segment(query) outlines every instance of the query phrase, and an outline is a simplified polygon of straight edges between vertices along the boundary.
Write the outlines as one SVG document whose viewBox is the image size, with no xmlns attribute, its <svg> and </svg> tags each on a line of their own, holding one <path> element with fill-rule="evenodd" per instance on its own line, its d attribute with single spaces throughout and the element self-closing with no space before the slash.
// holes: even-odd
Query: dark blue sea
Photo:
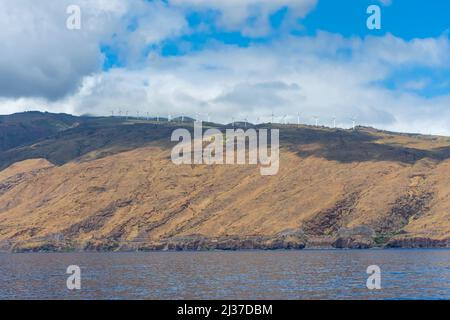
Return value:
<svg viewBox="0 0 450 320">
<path fill-rule="evenodd" d="M 95 253 L 44 253 L 0 254 L 0 299 L 450 299 L 450 250 L 305 250 L 301 251 L 179 252 Z M 369 290 L 366 285 L 367 267 L 375 264 L 380 267 L 381 289 Z M 66 272 L 69 265 L 78 265 L 81 271 L 81 290 L 69 290 L 66 283 L 69 276 Z"/>
</svg>

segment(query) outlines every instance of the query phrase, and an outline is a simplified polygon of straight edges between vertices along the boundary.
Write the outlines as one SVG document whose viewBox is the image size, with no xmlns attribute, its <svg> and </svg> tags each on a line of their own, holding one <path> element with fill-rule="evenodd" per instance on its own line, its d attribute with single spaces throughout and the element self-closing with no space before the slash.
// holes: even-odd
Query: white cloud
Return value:
<svg viewBox="0 0 450 320">
<path fill-rule="evenodd" d="M 100 50 L 100 44 L 108 45 L 119 54 L 119 59 L 127 62 L 128 67 L 132 67 L 135 62 L 140 63 L 144 49 L 169 37 L 188 32 L 183 10 L 194 7 L 202 9 L 208 8 L 222 11 L 222 21 L 227 27 L 239 29 L 245 28 L 246 21 L 252 16 L 262 19 L 261 25 L 250 27 L 263 31 L 268 27 L 267 15 L 287 5 L 296 17 L 305 15 L 315 4 L 316 0 L 265 0 L 261 1 L 251 0 L 208 1 L 200 0 L 173 0 L 170 5 L 157 1 L 132 0 L 128 1 L 114 0 L 63 0 L 56 2 L 48 1 L 18 0 L 0 2 L 0 41 L 3 45 L 0 57 L 0 96 L 12 98 L 40 97 L 55 100 L 76 92 L 85 77 L 100 72 L 103 60 Z M 82 14 L 82 29 L 78 31 L 70 31 L 65 28 L 67 16 L 66 9 L 69 4 L 80 5 Z M 127 27 L 132 23 L 136 24 L 136 30 L 130 32 Z"/>
<path fill-rule="evenodd" d="M 76 37 L 65 28 L 65 6 L 58 4 L 52 6 L 31 1 L 20 0 L 18 1 L 0 1 L 0 42 L 2 46 L 0 57 L 0 95 L 8 97 L 33 96 L 45 96 L 52 99 L 58 98 L 68 92 L 74 92 L 77 88 L 77 82 L 86 75 L 97 70 L 102 58 L 97 53 L 98 49 L 96 44 L 87 33 L 83 33 Z M 61 10 L 60 16 L 56 13 Z"/>
<path fill-rule="evenodd" d="M 422 78 L 420 79 L 407 81 L 404 83 L 400 84 L 400 85 L 403 89 L 412 90 L 421 90 L 428 86 L 430 83 L 430 79 L 426 78 Z"/>
<path fill-rule="evenodd" d="M 239 31 L 243 34 L 249 36 L 261 36 L 270 33 L 270 26 L 269 17 L 282 8 L 289 8 L 288 18 L 291 22 L 298 18 L 303 18 L 316 6 L 317 0 L 225 0 L 171 0 L 170 3 L 188 10 L 194 9 L 199 10 L 216 10 L 220 15 L 217 22 L 218 26 L 226 30 Z"/>
<path fill-rule="evenodd" d="M 318 116 L 322 124 L 331 124 L 332 117 L 337 116 L 339 125 L 350 126 L 350 117 L 356 116 L 359 123 L 393 130 L 450 135 L 450 95 L 431 98 L 417 95 L 410 89 L 423 84 L 411 83 L 392 91 L 379 84 L 400 69 L 418 67 L 443 70 L 450 67 L 450 44 L 447 36 L 406 41 L 389 34 L 383 37 L 349 38 L 322 32 L 310 37 L 291 37 L 267 44 L 254 44 L 246 48 L 210 43 L 204 50 L 170 58 L 153 55 L 143 62 L 140 53 L 147 46 L 178 34 L 189 32 L 183 14 L 184 7 L 176 3 L 171 6 L 158 2 L 107 0 L 79 0 L 83 14 L 83 28 L 80 33 L 70 33 L 65 28 L 65 0 L 51 6 L 44 1 L 18 0 L 15 5 L 5 1 L 0 4 L 0 41 L 6 45 L 0 57 L 0 99 L 0 114 L 34 109 L 81 114 L 85 113 L 110 114 L 111 110 L 156 114 L 189 115 L 209 113 L 215 121 L 230 122 L 232 114 L 238 119 L 269 121 L 272 110 L 279 117 L 287 114 L 289 121 L 295 122 L 298 112 L 302 112 L 302 122 L 313 123 L 312 116 Z M 185 0 L 194 5 L 214 8 L 233 17 L 232 8 L 237 9 L 236 18 L 227 27 L 240 26 L 255 12 L 252 6 L 256 1 L 216 2 L 212 5 L 200 0 Z M 99 42 L 115 45 L 128 61 L 127 67 L 103 72 L 100 67 L 102 58 L 99 48 Z M 267 14 L 282 5 L 297 6 L 298 16 L 305 14 L 314 1 L 280 1 L 261 1 Z M 136 18 L 138 28 L 131 33 L 125 29 Z M 19 18 L 28 23 L 22 25 L 14 24 Z M 25 9 L 28 4 L 32 10 Z"/>
<path fill-rule="evenodd" d="M 143 48 L 180 32 L 185 26 L 184 16 L 179 11 L 170 9 L 160 1 L 151 2 L 140 0 L 123 1 L 119 0 L 67 0 L 49 1 L 17 0 L 17 1 L 0 1 L 0 43 L 2 43 L 0 58 L 0 97 L 42 97 L 54 100 L 77 91 L 83 78 L 101 70 L 103 59 L 100 49 L 100 44 L 114 42 L 117 46 L 125 48 L 124 53 L 135 60 Z M 80 5 L 82 17 L 82 30 L 67 30 L 66 25 L 67 14 L 66 9 L 69 4 Z M 139 29 L 131 33 L 127 31 L 127 25 L 135 18 L 139 24 Z"/>
<path fill-rule="evenodd" d="M 390 6 L 392 4 L 392 0 L 378 0 L 378 3 L 379 1 L 382 5 L 386 6 Z"/>
<path fill-rule="evenodd" d="M 365 42 L 363 43 L 364 47 L 359 53 L 362 55 L 360 59 L 371 59 L 380 60 L 387 64 L 397 67 L 405 67 L 409 65 L 419 64 L 426 67 L 445 67 L 450 65 L 450 43 L 447 35 L 443 35 L 437 38 L 415 39 L 408 41 L 396 37 L 391 34 L 381 37 L 367 37 Z"/>
<path fill-rule="evenodd" d="M 274 46 L 256 45 L 246 48 L 221 45 L 186 56 L 168 58 L 158 57 L 148 62 L 146 68 L 137 70 L 117 69 L 85 78 L 83 89 L 77 94 L 49 106 L 54 109 L 56 104 L 79 114 L 87 113 L 109 114 L 111 110 L 128 110 L 131 115 L 136 113 L 192 115 L 209 113 L 215 121 L 230 122 L 232 115 L 239 120 L 247 117 L 252 121 L 269 121 L 272 110 L 278 116 L 289 115 L 288 120 L 295 122 L 297 113 L 301 111 L 303 122 L 313 123 L 312 116 L 318 116 L 322 124 L 330 124 L 333 116 L 337 116 L 339 125 L 350 125 L 350 117 L 357 116 L 358 123 L 394 130 L 441 134 L 449 134 L 450 96 L 426 98 L 401 89 L 391 91 L 377 84 L 381 80 L 386 79 L 395 68 L 386 62 L 386 57 L 383 53 L 390 40 L 394 46 L 399 40 L 390 35 L 384 38 L 347 39 L 329 33 L 321 33 L 314 37 L 294 38 L 286 39 Z M 412 48 L 428 46 L 439 52 L 430 52 L 434 56 L 441 56 L 440 50 L 446 50 L 447 44 L 438 38 L 430 47 L 431 39 L 403 42 L 396 54 L 397 61 L 414 63 L 418 65 L 429 65 L 429 60 L 420 62 Z M 371 52 L 370 59 L 364 59 L 362 52 Z M 353 53 L 342 56 L 341 52 L 349 49 Z M 432 63 L 444 67 L 439 59 Z M 29 101 L 22 101 L 23 106 L 29 106 Z"/>
</svg>

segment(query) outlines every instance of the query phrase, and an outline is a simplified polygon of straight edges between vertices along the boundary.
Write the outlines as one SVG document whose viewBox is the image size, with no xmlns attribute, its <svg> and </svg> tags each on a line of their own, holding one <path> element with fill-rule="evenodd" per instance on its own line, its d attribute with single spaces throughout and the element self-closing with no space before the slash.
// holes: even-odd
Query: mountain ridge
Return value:
<svg viewBox="0 0 450 320">
<path fill-rule="evenodd" d="M 260 177 L 257 166 L 176 166 L 170 162 L 170 134 L 176 126 L 192 130 L 192 123 L 146 121 L 142 119 L 98 118 L 83 117 L 75 126 L 52 132 L 43 138 L 0 152 L 0 240 L 0 248 L 6 251 L 67 250 L 157 250 L 317 248 L 426 247 L 450 247 L 450 189 L 449 185 L 450 153 L 450 138 L 398 134 L 359 127 L 357 131 L 320 127 L 272 124 L 260 125 L 255 128 L 280 128 L 280 172 L 275 177 Z M 227 126 L 213 124 L 207 125 L 222 128 Z"/>
</svg>

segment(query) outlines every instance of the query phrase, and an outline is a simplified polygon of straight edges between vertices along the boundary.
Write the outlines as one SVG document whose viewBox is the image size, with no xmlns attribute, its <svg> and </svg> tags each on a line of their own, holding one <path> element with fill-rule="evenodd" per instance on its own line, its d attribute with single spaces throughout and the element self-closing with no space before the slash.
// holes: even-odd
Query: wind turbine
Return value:
<svg viewBox="0 0 450 320">
<path fill-rule="evenodd" d="M 318 124 L 319 118 L 316 116 L 313 117 L 313 118 L 315 121 L 315 126 L 317 127 L 320 125 Z"/>
<path fill-rule="evenodd" d="M 300 126 L 300 113 L 298 113 L 297 116 L 297 124 L 299 128 Z"/>
<path fill-rule="evenodd" d="M 333 128 L 336 128 L 336 117 L 334 117 L 332 118 L 333 122 Z"/>
<path fill-rule="evenodd" d="M 271 119 L 271 124 L 275 123 L 274 122 L 274 113 L 272 110 Z"/>
<path fill-rule="evenodd" d="M 233 116 L 232 118 L 232 125 L 234 129 L 235 127 L 235 121 Z"/>
<path fill-rule="evenodd" d="M 248 121 L 247 116 L 244 120 L 245 124 L 245 128 L 247 128 L 247 123 Z"/>
<path fill-rule="evenodd" d="M 356 119 L 357 118 L 353 117 L 350 119 L 352 122 L 352 129 L 355 130 L 356 128 Z"/>
</svg>

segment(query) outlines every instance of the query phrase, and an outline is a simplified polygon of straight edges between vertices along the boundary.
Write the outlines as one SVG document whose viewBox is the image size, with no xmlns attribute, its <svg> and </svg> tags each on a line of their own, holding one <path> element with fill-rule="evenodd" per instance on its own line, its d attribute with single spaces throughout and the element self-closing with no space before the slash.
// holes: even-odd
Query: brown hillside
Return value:
<svg viewBox="0 0 450 320">
<path fill-rule="evenodd" d="M 43 159 L 18 162 L 0 172 L 0 247 L 4 250 L 125 249 L 182 249 L 295 248 L 325 246 L 360 248 L 378 246 L 449 246 L 450 232 L 450 142 L 449 138 L 399 135 L 360 128 L 359 132 L 326 129 L 283 127 L 280 171 L 276 176 L 261 176 L 257 166 L 175 166 L 170 160 L 170 145 L 167 138 L 149 142 L 131 150 L 110 151 L 101 149 L 90 152 L 56 167 Z"/>
</svg>

